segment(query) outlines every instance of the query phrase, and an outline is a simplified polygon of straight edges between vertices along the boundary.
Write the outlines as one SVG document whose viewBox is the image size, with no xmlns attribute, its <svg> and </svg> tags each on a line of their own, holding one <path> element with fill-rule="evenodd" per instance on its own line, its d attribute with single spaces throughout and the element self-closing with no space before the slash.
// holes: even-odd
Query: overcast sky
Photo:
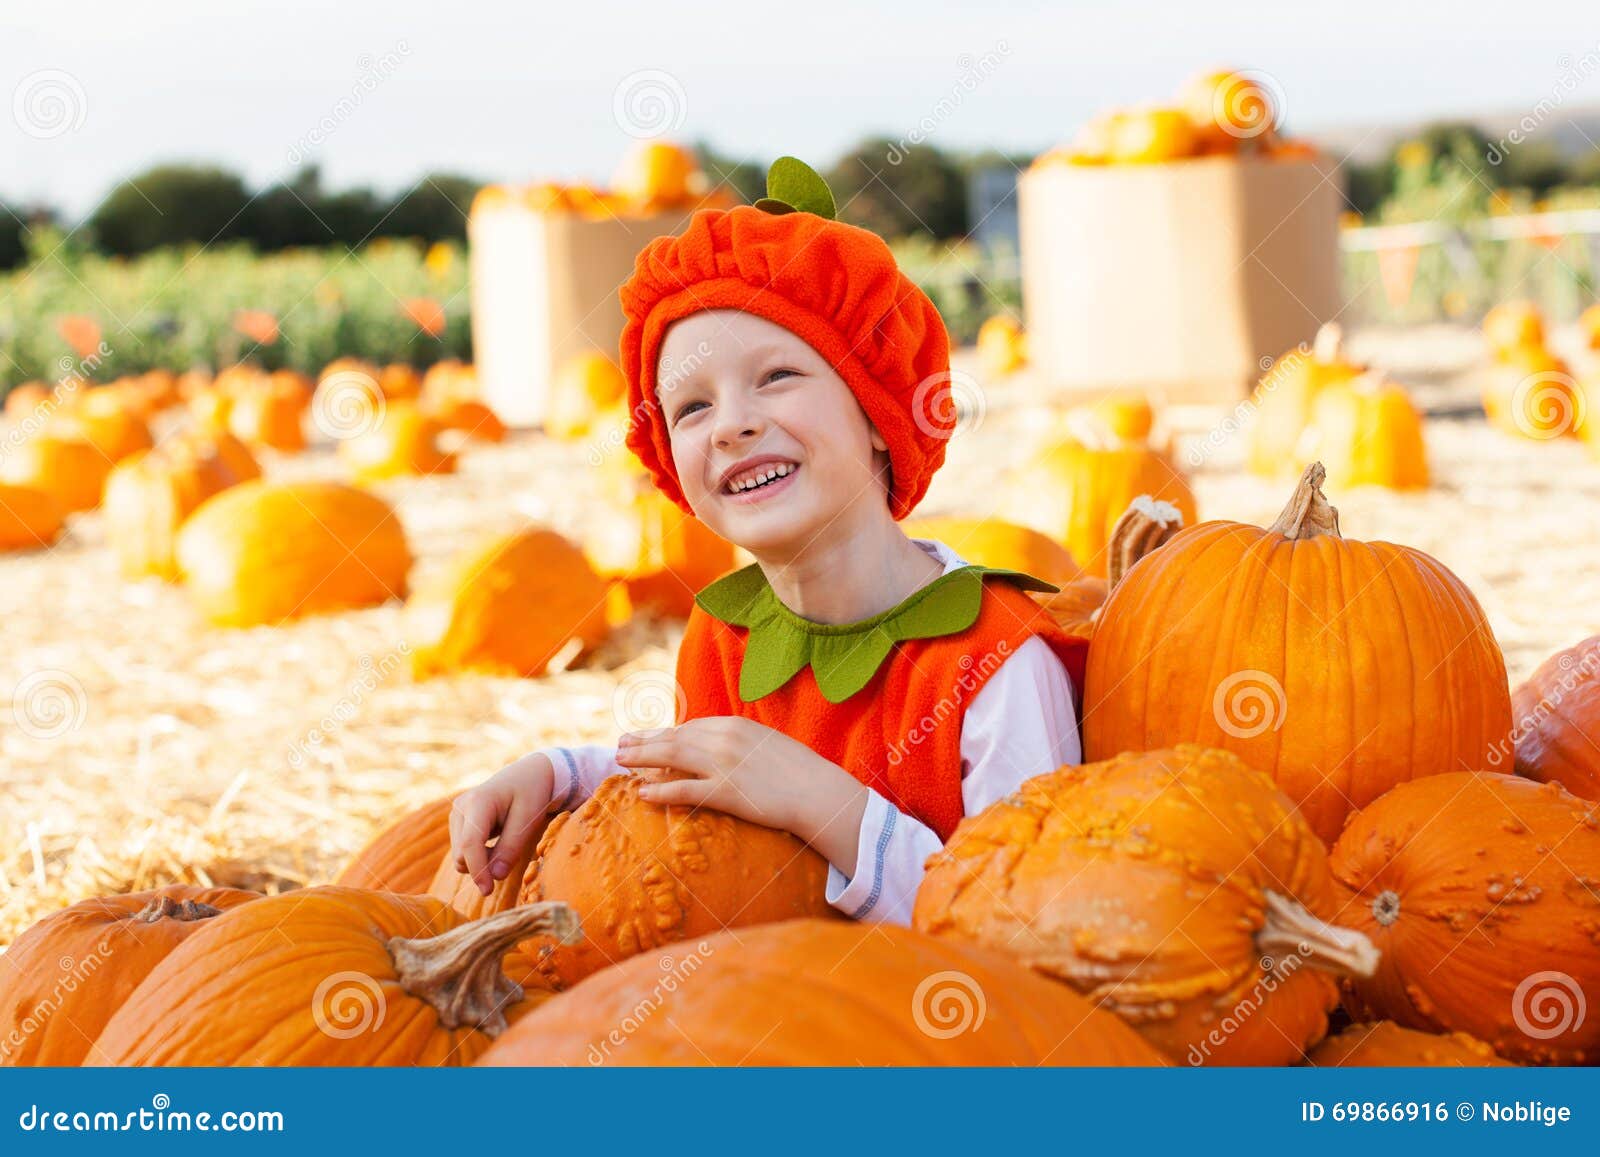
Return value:
<svg viewBox="0 0 1600 1157">
<path fill-rule="evenodd" d="M 1289 129 L 1439 116 L 1522 112 L 1557 94 L 1567 106 L 1600 105 L 1600 7 L 1549 0 L 1521 12 L 1502 3 L 1120 3 L 1115 5 L 910 2 L 852 4 L 643 0 L 632 4 L 373 0 L 259 3 L 254 0 L 6 0 L 0 12 L 0 94 L 10 97 L 10 117 L 0 116 L 0 198 L 51 202 L 74 214 L 90 211 L 116 180 L 162 160 L 209 161 L 232 167 L 254 185 L 288 175 L 299 157 L 320 162 L 327 184 L 404 188 L 427 170 L 450 170 L 494 180 L 605 180 L 632 137 L 667 124 L 673 139 L 709 138 L 723 150 L 764 159 L 786 152 L 825 164 L 867 133 L 906 139 L 921 132 L 941 147 L 1037 150 L 1061 140 L 1098 107 L 1160 99 L 1200 67 L 1229 63 L 1266 72 L 1282 93 Z"/>
</svg>

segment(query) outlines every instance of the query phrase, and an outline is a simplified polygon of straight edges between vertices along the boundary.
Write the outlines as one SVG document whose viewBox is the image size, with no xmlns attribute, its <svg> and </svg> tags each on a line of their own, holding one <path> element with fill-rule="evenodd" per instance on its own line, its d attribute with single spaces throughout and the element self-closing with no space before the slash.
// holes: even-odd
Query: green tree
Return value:
<svg viewBox="0 0 1600 1157">
<path fill-rule="evenodd" d="M 713 186 L 727 185 L 745 202 L 753 202 L 765 195 L 765 182 L 768 163 L 751 160 L 741 160 L 720 152 L 708 141 L 700 139 L 693 146 L 702 166 Z"/>
<path fill-rule="evenodd" d="M 967 180 L 961 164 L 931 145 L 913 145 L 904 147 L 883 137 L 865 141 L 842 157 L 824 173 L 839 206 L 841 219 L 871 230 L 888 239 L 921 234 L 944 240 L 965 235 L 968 225 Z"/>
<path fill-rule="evenodd" d="M 251 196 L 239 176 L 218 168 L 170 165 L 153 168 L 120 183 L 94 212 L 88 223 L 103 251 L 125 255 L 141 253 L 165 245 L 222 241 L 241 236 L 241 219 Z"/>
<path fill-rule="evenodd" d="M 445 240 L 465 241 L 467 215 L 474 197 L 483 183 L 461 175 L 439 173 L 427 175 L 415 186 L 405 191 L 391 204 L 378 228 L 383 235 L 414 237 L 430 242 Z"/>
</svg>

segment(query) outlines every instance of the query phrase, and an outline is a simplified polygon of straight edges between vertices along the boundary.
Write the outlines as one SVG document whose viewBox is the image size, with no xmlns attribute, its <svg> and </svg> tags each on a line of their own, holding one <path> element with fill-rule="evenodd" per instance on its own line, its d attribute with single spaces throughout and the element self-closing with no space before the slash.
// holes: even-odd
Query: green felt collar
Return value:
<svg viewBox="0 0 1600 1157">
<path fill-rule="evenodd" d="M 826 701 L 839 704 L 865 687 L 898 641 L 946 636 L 969 628 L 979 616 L 984 578 L 1010 582 L 1023 589 L 1055 593 L 1059 588 L 1023 572 L 969 565 L 947 573 L 914 592 L 900 604 L 868 619 L 846 624 L 823 624 L 806 619 L 786 607 L 772 590 L 759 564 L 751 564 L 708 585 L 695 597 L 698 605 L 718 620 L 749 629 L 737 688 L 742 702 L 752 702 L 780 688 L 808 664 Z"/>
</svg>

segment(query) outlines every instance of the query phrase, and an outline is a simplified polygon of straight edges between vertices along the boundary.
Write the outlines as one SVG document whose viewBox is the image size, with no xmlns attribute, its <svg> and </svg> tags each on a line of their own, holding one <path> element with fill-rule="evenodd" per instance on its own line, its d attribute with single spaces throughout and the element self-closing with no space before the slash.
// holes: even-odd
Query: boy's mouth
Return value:
<svg viewBox="0 0 1600 1157">
<path fill-rule="evenodd" d="M 720 490 L 721 494 L 748 501 L 786 487 L 788 481 L 800 468 L 800 463 L 773 456 L 764 456 L 733 467 L 724 476 Z"/>
</svg>

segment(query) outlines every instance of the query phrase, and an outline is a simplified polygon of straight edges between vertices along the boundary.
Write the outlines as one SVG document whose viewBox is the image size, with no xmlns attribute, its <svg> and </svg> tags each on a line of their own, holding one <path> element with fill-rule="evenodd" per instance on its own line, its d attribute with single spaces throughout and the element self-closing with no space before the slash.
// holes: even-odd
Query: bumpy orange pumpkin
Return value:
<svg viewBox="0 0 1600 1157">
<path fill-rule="evenodd" d="M 165 957 L 216 916 L 258 898 L 258 894 L 234 889 L 172 885 L 158 889 L 86 900 L 46 917 L 19 936 L 0 961 L 0 1065 L 70 1066 L 80 1064 L 114 1012 Z"/>
<path fill-rule="evenodd" d="M 882 1065 L 1161 1066 L 1164 1059 L 1117 1018 L 1001 956 L 894 926 L 800 920 L 721 934 L 633 958 L 590 979 L 577 989 L 549 1000 L 500 1038 L 478 1063 L 491 1066 L 554 1065 L 878 1066 Z"/>
<path fill-rule="evenodd" d="M 999 519 L 984 519 L 961 517 L 932 517 L 908 520 L 901 525 L 909 537 L 941 541 L 969 562 L 984 566 L 1022 571 L 1065 589 L 1084 574 L 1065 547 L 1038 531 Z"/>
<path fill-rule="evenodd" d="M 449 817 L 454 797 L 447 796 L 409 812 L 377 835 L 353 857 L 334 880 L 335 885 L 395 892 L 403 894 L 423 894 L 428 892 L 440 861 L 450 848 Z"/>
<path fill-rule="evenodd" d="M 1306 1064 L 1317 1067 L 1507 1067 L 1509 1063 L 1498 1057 L 1488 1045 L 1464 1033 L 1434 1034 L 1403 1028 L 1389 1021 L 1351 1025 L 1338 1034 L 1325 1040 L 1308 1055 Z"/>
<path fill-rule="evenodd" d="M 1541 311 L 1531 301 L 1515 300 L 1496 305 L 1486 313 L 1483 322 L 1483 332 L 1491 353 L 1496 355 L 1521 347 L 1539 347 L 1545 344 L 1545 330 Z"/>
<path fill-rule="evenodd" d="M 259 900 L 211 922 L 163 960 L 107 1023 L 85 1063 L 151 1066 L 227 1065 L 454 1066 L 471 1064 L 506 1027 L 545 997 L 506 976 L 499 961 L 517 940 L 540 933 L 567 939 L 578 933 L 571 911 L 560 904 L 522 908 L 470 923 L 437 898 L 318 886 Z"/>
<path fill-rule="evenodd" d="M 456 466 L 456 456 L 439 448 L 438 439 L 442 426 L 411 401 L 397 400 L 385 404 L 381 419 L 368 430 L 339 442 L 338 454 L 356 482 L 365 483 L 403 476 L 423 476 L 453 473 Z"/>
<path fill-rule="evenodd" d="M 577 639 L 580 650 L 596 646 L 606 634 L 606 588 L 575 545 L 552 530 L 531 526 L 464 552 L 420 584 L 405 608 L 414 676 L 420 678 L 466 669 L 510 676 L 534 677 L 543 674 L 555 656 Z"/>
<path fill-rule="evenodd" d="M 185 586 L 206 617 L 219 626 L 246 626 L 276 623 L 308 614 L 372 605 L 405 594 L 410 555 L 404 533 L 392 509 L 378 497 L 355 488 L 327 482 L 274 483 L 259 479 L 233 486 L 201 504 L 179 531 L 177 558 Z"/>
<path fill-rule="evenodd" d="M 1338 920 L 1366 933 L 1383 954 L 1374 976 L 1350 982 L 1346 1003 L 1353 1015 L 1428 1031 L 1470 1033 L 1507 1059 L 1531 1063 L 1585 1064 L 1600 1060 L 1600 1019 L 1583 1009 L 1600 987 L 1600 804 L 1581 800 L 1554 783 L 1539 784 L 1517 776 L 1457 771 L 1423 777 L 1400 785 L 1353 816 L 1332 851 L 1333 872 L 1345 897 Z"/>
<path fill-rule="evenodd" d="M 1089 574 L 1103 576 L 1107 573 L 1109 540 L 1115 525 L 1134 499 L 1144 494 L 1177 507 L 1187 525 L 1196 521 L 1195 501 L 1187 479 L 1166 453 L 1149 446 L 1121 443 L 1095 448 L 1068 439 L 1046 452 L 1008 481 L 1001 513 L 1012 521 L 1030 526 L 1063 543 L 1077 563 Z"/>
<path fill-rule="evenodd" d="M 1542 346 L 1524 345 L 1501 351 L 1485 376 L 1482 401 L 1489 422 L 1503 432 L 1539 441 L 1577 435 L 1584 416 L 1587 398 L 1565 362 Z"/>
<path fill-rule="evenodd" d="M 218 456 L 205 453 L 193 444 L 174 441 L 159 451 L 144 451 L 118 464 L 107 479 L 104 504 L 106 533 L 124 578 L 153 577 L 177 581 L 176 539 L 181 525 L 204 500 L 238 482 Z"/>
<path fill-rule="evenodd" d="M 62 514 L 92 510 L 101 504 L 105 481 L 114 463 L 103 453 L 83 439 L 59 437 L 42 432 L 25 438 L 0 458 L 0 482 L 31 489 L 46 494 Z"/>
<path fill-rule="evenodd" d="M 48 494 L 34 488 L 0 483 L 0 552 L 31 550 L 50 546 L 58 539 L 63 528 L 62 515 L 55 502 Z"/>
<path fill-rule="evenodd" d="M 617 775 L 603 781 L 593 796 L 573 811 L 556 816 L 539 842 L 537 871 L 521 892 L 524 903 L 558 899 L 571 905 L 583 922 L 584 939 L 571 947 L 524 945 L 553 987 L 568 987 L 599 969 L 636 954 L 733 928 L 810 916 L 833 916 L 825 897 L 828 867 L 823 858 L 789 833 L 757 825 L 714 810 L 661 806 L 639 799 L 639 776 Z"/>
<path fill-rule="evenodd" d="M 1312 347 L 1291 350 L 1279 357 L 1256 384 L 1249 403 L 1250 410 L 1247 467 L 1251 472 L 1267 477 L 1281 476 L 1300 469 L 1306 459 L 1299 454 L 1298 446 L 1309 422 L 1314 404 L 1323 389 L 1355 380 L 1366 368 L 1347 359 L 1343 350 L 1343 330 L 1337 323 L 1329 322 L 1320 327 Z"/>
<path fill-rule="evenodd" d="M 551 384 L 544 423 L 546 432 L 555 438 L 574 439 L 586 436 L 600 413 L 622 401 L 626 395 L 626 380 L 614 362 L 597 351 L 573 356 L 563 363 Z"/>
<path fill-rule="evenodd" d="M 584 537 L 584 552 L 600 577 L 623 584 L 631 607 L 670 616 L 688 617 L 696 592 L 735 567 L 734 547 L 660 493 L 646 477 L 635 475 L 632 494 L 594 519 Z"/>
<path fill-rule="evenodd" d="M 1319 460 L 1326 464 L 1330 484 L 1343 488 L 1369 484 L 1397 489 L 1426 489 L 1430 480 L 1421 416 L 1404 388 L 1369 373 L 1348 383 L 1323 388 L 1313 404 L 1309 425 L 1298 446 L 1304 459 Z"/>
<path fill-rule="evenodd" d="M 1325 850 L 1286 797 L 1266 777 L 1227 753 L 1187 745 L 1063 769 L 1024 781 L 1017 793 L 966 819 L 942 850 L 930 858 L 913 914 L 914 928 L 1002 950 L 1120 1014 L 1166 1056 L 1193 1064 L 1287 1064 L 1322 1037 L 1339 996 L 1335 976 L 1370 974 L 1377 956 L 1363 936 L 1327 923 L 1337 906 Z"/>
<path fill-rule="evenodd" d="M 1541 782 L 1557 782 L 1581 798 L 1600 801 L 1600 634 L 1547 658 L 1512 695 L 1512 709 L 1515 722 L 1515 772 Z"/>
<path fill-rule="evenodd" d="M 1229 750 L 1275 778 L 1326 843 L 1336 838 L 1350 809 L 1362 807 L 1399 782 L 1465 766 L 1480 766 L 1510 738 L 1511 714 L 1504 660 L 1480 607 L 1462 582 L 1432 557 L 1404 546 L 1346 540 L 1339 535 L 1337 512 L 1321 493 L 1322 466 L 1311 465 L 1279 519 L 1268 529 L 1217 520 L 1185 529 L 1129 572 L 1102 609 L 1087 666 L 1083 729 L 1089 759 L 1189 742 Z"/>
<path fill-rule="evenodd" d="M 458 870 L 448 848 L 440 858 L 434 875 L 425 889 L 427 893 L 448 903 L 458 912 L 471 919 L 495 914 L 517 905 L 525 887 L 532 885 L 528 872 L 534 870 L 537 847 L 552 817 L 546 816 L 535 824 L 521 855 L 510 864 L 506 877 L 496 882 L 487 897 L 481 893 L 471 876 Z"/>
</svg>

